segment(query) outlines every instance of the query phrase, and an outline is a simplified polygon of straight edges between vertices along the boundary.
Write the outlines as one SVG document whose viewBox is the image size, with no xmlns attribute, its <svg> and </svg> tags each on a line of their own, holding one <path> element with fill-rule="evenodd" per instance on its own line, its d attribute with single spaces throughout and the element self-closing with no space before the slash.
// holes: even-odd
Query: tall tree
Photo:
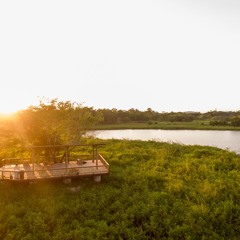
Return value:
<svg viewBox="0 0 240 240">
<path fill-rule="evenodd" d="M 60 144 L 79 143 L 81 139 L 85 132 L 93 127 L 97 123 L 102 120 L 102 115 L 91 108 L 84 107 L 79 103 L 67 101 L 65 102 L 54 99 L 50 100 L 45 98 L 40 100 L 39 106 L 32 106 L 25 110 L 18 112 L 18 127 L 21 137 L 31 144 L 40 145 L 55 145 Z"/>
</svg>

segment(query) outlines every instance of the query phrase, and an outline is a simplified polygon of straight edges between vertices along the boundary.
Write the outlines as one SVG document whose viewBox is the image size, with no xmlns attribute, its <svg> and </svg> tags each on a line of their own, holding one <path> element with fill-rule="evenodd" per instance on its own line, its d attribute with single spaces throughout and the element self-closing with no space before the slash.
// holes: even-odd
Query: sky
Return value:
<svg viewBox="0 0 240 240">
<path fill-rule="evenodd" d="M 213 110 L 226 111 L 240 111 L 240 97 L 238 86 L 240 79 L 240 0 L 234 0 L 107 0 L 43 0 L 39 1 L 27 0 L 0 0 L 0 113 L 14 112 L 32 105 L 38 105 L 41 98 L 58 99 L 62 101 L 75 101 L 89 107 L 127 110 L 131 108 L 142 110 L 149 108 L 159 112 L 197 111 L 204 112 Z"/>
</svg>

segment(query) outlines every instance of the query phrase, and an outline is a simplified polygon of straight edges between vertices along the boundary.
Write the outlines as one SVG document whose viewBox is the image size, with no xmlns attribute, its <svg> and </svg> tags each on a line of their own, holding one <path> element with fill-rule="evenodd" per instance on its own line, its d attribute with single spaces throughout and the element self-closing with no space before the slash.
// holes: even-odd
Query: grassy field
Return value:
<svg viewBox="0 0 240 240">
<path fill-rule="evenodd" d="M 101 130 L 106 129 L 104 130 L 119 129 L 157 129 L 176 130 L 180 129 L 187 130 L 236 130 L 240 131 L 240 127 L 226 126 L 211 126 L 208 121 L 202 121 L 182 122 L 157 122 L 151 121 L 153 122 L 144 122 L 138 123 L 140 122 L 121 124 L 109 124 L 99 125 L 94 128 L 97 130 Z"/>
<path fill-rule="evenodd" d="M 149 141 L 150 142 L 119 140 L 105 140 L 106 145 L 98 150 L 110 164 L 110 175 L 103 177 L 101 183 L 96 183 L 91 179 L 74 180 L 69 186 L 59 182 L 49 182 L 25 185 L 15 184 L 0 184 L 0 240 L 13 240 L 17 239 L 26 240 L 37 239 L 41 240 L 108 239 L 201 239 L 234 239 L 239 240 L 240 230 L 240 157 L 234 153 L 212 147 L 190 146 Z"/>
</svg>

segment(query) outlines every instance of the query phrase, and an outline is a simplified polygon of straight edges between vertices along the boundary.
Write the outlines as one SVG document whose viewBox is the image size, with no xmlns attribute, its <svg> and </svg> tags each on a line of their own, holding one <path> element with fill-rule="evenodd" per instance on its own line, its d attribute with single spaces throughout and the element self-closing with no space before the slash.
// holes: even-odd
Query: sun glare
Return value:
<svg viewBox="0 0 240 240">
<path fill-rule="evenodd" d="M 39 98 L 32 98 L 28 96 L 24 97 L 16 94 L 15 97 L 16 98 L 8 96 L 10 95 L 4 94 L 6 95 L 0 95 L 0 114 L 3 115 L 10 115 L 15 113 L 21 110 L 27 109 L 29 106 L 33 106 L 38 105 L 39 101 Z"/>
<path fill-rule="evenodd" d="M 8 108 L 5 106 L 4 107 L 0 106 L 0 115 L 7 115 L 5 116 L 10 115 L 11 115 L 18 111 L 18 109 Z"/>
<path fill-rule="evenodd" d="M 24 104 L 20 104 L 22 103 L 15 101 L 17 102 L 0 101 L 0 114 L 3 115 L 10 115 L 15 113 L 20 110 L 25 109 Z"/>
</svg>

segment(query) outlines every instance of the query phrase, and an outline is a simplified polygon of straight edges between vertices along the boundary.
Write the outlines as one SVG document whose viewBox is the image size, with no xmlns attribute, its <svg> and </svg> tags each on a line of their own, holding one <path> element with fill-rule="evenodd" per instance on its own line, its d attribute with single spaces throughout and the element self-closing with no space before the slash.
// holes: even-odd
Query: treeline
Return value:
<svg viewBox="0 0 240 240">
<path fill-rule="evenodd" d="M 195 120 L 209 121 L 211 125 L 227 126 L 225 125 L 233 126 L 240 126 L 240 111 L 233 112 L 231 111 L 226 112 L 222 111 L 210 111 L 205 113 L 197 112 L 158 112 L 153 110 L 149 108 L 145 111 L 141 111 L 137 109 L 131 109 L 127 110 L 107 109 L 102 109 L 94 110 L 100 113 L 103 117 L 102 124 L 117 124 L 121 123 L 142 122 L 148 122 L 152 121 L 161 122 L 191 122 Z"/>
</svg>

